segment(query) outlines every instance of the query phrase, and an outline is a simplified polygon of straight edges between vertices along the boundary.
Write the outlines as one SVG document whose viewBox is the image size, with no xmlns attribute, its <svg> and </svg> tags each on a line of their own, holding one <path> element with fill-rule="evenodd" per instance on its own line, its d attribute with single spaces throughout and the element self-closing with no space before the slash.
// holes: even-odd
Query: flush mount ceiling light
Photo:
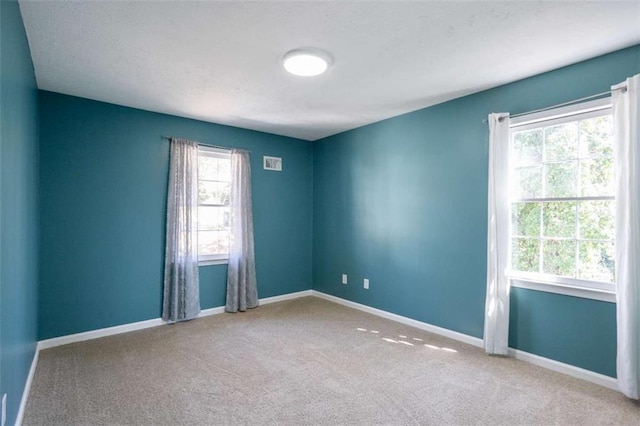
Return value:
<svg viewBox="0 0 640 426">
<path fill-rule="evenodd" d="M 285 70 L 292 74 L 300 76 L 315 76 L 321 74 L 327 70 L 331 63 L 331 58 L 329 54 L 323 51 L 316 49 L 296 49 L 285 54 L 282 59 Z"/>
</svg>

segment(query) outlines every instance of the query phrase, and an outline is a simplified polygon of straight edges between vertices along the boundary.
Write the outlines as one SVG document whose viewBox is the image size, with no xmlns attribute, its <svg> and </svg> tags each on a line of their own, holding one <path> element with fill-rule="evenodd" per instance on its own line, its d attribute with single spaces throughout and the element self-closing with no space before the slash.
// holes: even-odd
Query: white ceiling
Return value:
<svg viewBox="0 0 640 426">
<path fill-rule="evenodd" d="M 527 1 L 435 1 L 243 2 L 172 2 L 21 1 L 20 5 L 29 41 L 39 88 L 132 107 L 305 139 L 314 140 L 387 118 L 523 78 L 632 45 L 640 43 L 640 1 L 549 2 Z M 298 47 L 316 47 L 330 52 L 335 62 L 326 74 L 316 77 L 295 77 L 284 72 L 279 61 L 284 53 Z"/>
</svg>

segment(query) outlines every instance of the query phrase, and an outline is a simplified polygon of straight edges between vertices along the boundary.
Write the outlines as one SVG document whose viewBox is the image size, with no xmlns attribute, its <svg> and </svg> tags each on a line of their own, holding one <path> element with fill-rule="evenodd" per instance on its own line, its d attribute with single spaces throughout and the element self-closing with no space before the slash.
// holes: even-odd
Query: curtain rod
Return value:
<svg viewBox="0 0 640 426">
<path fill-rule="evenodd" d="M 623 85 L 611 90 L 592 95 L 547 107 L 534 110 L 511 115 L 507 117 L 500 117 L 499 120 L 500 122 L 507 118 L 514 118 L 535 113 L 542 112 L 550 110 L 564 106 L 566 106 L 601 97 L 608 95 L 618 90 L 622 90 L 622 93 L 626 93 L 627 89 L 626 85 Z M 487 123 L 487 119 L 483 119 L 483 123 Z"/>
<path fill-rule="evenodd" d="M 217 145 L 209 144 L 207 144 L 195 141 L 198 145 L 201 145 L 209 147 L 216 148 L 220 149 L 227 150 L 231 151 L 233 148 L 226 147 Z M 170 141 L 172 138 L 176 138 L 177 139 L 176 137 L 165 136 L 161 136 L 162 139 L 165 139 Z M 252 152 L 248 150 L 246 150 L 244 151 L 250 152 Z"/>
</svg>

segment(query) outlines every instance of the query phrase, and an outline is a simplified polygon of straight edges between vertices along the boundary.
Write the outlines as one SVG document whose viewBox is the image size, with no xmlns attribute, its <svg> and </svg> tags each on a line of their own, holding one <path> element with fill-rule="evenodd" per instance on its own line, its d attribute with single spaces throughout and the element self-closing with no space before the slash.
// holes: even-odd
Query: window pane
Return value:
<svg viewBox="0 0 640 426">
<path fill-rule="evenodd" d="M 540 203 L 514 203 L 512 206 L 512 234 L 522 236 L 540 236 Z"/>
<path fill-rule="evenodd" d="M 217 254 L 217 241 L 219 232 L 215 231 L 200 231 L 198 234 L 198 251 L 199 255 L 208 255 Z"/>
<path fill-rule="evenodd" d="M 606 282 L 614 282 L 614 274 L 615 270 L 614 261 L 614 247 L 613 243 L 585 242 L 580 241 L 579 244 L 579 273 L 578 277 L 582 279 Z"/>
<path fill-rule="evenodd" d="M 579 220 L 580 238 L 587 239 L 599 239 L 614 240 L 615 236 L 615 201 L 580 201 L 578 207 L 579 209 L 578 214 Z"/>
<path fill-rule="evenodd" d="M 603 156 L 605 157 L 613 155 L 612 124 L 612 115 L 605 115 L 607 116 L 595 117 L 590 119 L 584 120 L 580 122 L 580 157 L 596 157 Z"/>
<path fill-rule="evenodd" d="M 543 133 L 542 129 L 535 129 L 530 131 L 515 133 L 513 139 L 513 152 L 514 164 L 518 166 L 536 164 L 542 162 L 542 147 Z"/>
<path fill-rule="evenodd" d="M 229 248 L 229 233 L 226 231 L 200 231 L 198 234 L 198 255 L 228 254 Z"/>
<path fill-rule="evenodd" d="M 229 205 L 229 200 L 230 184 L 225 182 L 217 182 L 199 181 L 199 203 L 204 204 L 225 205 Z"/>
<path fill-rule="evenodd" d="M 571 197 L 576 196 L 577 188 L 577 161 L 551 164 L 545 165 L 545 186 L 546 184 L 545 196 L 550 197 Z"/>
<path fill-rule="evenodd" d="M 524 167 L 515 169 L 516 180 L 514 183 L 514 196 L 521 199 L 541 197 L 542 193 L 542 166 L 536 166 L 534 167 Z"/>
<path fill-rule="evenodd" d="M 578 146 L 578 122 L 574 122 L 545 128 L 544 153 L 544 161 L 556 161 L 577 158 Z"/>
<path fill-rule="evenodd" d="M 222 230 L 228 230 L 229 226 L 229 207 L 205 206 L 199 206 L 198 213 L 198 229 L 207 231 Z"/>
<path fill-rule="evenodd" d="M 219 209 L 222 207 L 211 207 L 199 206 L 198 211 L 198 230 L 219 230 Z"/>
<path fill-rule="evenodd" d="M 543 205 L 543 235 L 547 237 L 575 237 L 576 233 L 576 202 L 545 202 Z"/>
<path fill-rule="evenodd" d="M 212 180 L 220 180 L 217 178 L 218 172 L 219 162 L 217 158 L 204 155 L 198 155 L 198 175 L 199 179 Z"/>
<path fill-rule="evenodd" d="M 218 180 L 228 182 L 232 181 L 231 180 L 231 163 L 230 159 L 219 159 L 217 173 L 218 171 Z"/>
<path fill-rule="evenodd" d="M 576 240 L 543 240 L 543 272 L 549 274 L 570 277 L 575 277 L 575 260 Z"/>
<path fill-rule="evenodd" d="M 229 254 L 230 235 L 229 232 L 220 232 L 218 238 L 217 245 L 218 243 L 218 252 L 222 254 Z"/>
<path fill-rule="evenodd" d="M 536 239 L 514 238 L 512 240 L 512 268 L 517 271 L 528 272 L 539 272 L 540 246 L 540 240 Z"/>
<path fill-rule="evenodd" d="M 591 196 L 614 195 L 614 177 L 613 162 L 611 158 L 604 158 L 606 159 L 586 160 L 580 161 L 580 172 L 581 196 Z"/>
</svg>

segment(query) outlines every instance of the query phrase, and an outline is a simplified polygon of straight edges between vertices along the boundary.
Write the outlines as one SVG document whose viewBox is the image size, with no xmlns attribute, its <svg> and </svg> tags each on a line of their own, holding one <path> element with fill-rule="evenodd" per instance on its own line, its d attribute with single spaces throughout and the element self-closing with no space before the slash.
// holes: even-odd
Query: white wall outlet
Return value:
<svg viewBox="0 0 640 426">
<path fill-rule="evenodd" d="M 1 422 L 1 426 L 5 426 L 6 420 L 6 407 L 7 395 L 5 392 L 2 397 L 2 407 Z"/>
<path fill-rule="evenodd" d="M 347 274 L 342 274 L 342 284 L 345 284 L 346 285 L 348 281 Z"/>
<path fill-rule="evenodd" d="M 369 279 L 366 279 L 365 277 L 364 282 L 364 289 L 369 289 Z"/>
</svg>

